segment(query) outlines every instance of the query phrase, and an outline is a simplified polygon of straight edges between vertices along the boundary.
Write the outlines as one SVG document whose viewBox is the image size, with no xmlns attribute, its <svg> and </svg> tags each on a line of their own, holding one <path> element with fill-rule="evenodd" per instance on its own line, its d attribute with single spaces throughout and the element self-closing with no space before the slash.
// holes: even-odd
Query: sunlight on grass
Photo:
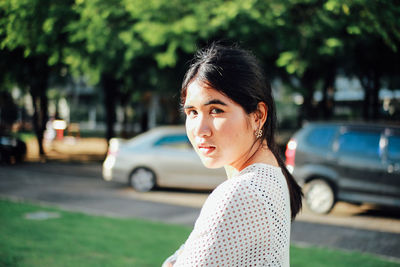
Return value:
<svg viewBox="0 0 400 267">
<path fill-rule="evenodd" d="M 162 261 L 179 247 L 191 230 L 186 227 L 170 225 L 139 220 L 110 218 L 86 215 L 78 213 L 67 212 L 51 208 L 46 208 L 24 203 L 14 203 L 0 200 L 0 253 L 0 266 L 104 266 L 160 266 Z M 24 214 L 35 211 L 56 211 L 60 213 L 60 218 L 44 220 L 26 220 Z"/>
</svg>

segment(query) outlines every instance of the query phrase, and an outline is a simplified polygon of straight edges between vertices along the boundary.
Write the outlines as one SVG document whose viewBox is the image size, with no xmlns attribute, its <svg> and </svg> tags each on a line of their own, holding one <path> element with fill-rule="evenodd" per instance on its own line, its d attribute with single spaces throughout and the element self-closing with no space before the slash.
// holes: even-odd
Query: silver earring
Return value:
<svg viewBox="0 0 400 267">
<path fill-rule="evenodd" d="M 260 130 L 256 130 L 255 133 L 256 138 L 261 138 L 263 133 L 262 129 L 258 129 Z"/>
</svg>

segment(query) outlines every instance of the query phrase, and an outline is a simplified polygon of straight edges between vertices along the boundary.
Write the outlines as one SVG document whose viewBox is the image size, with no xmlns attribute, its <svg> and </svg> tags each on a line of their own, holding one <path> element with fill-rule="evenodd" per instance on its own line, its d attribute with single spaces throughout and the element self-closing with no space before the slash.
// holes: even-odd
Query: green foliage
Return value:
<svg viewBox="0 0 400 267">
<path fill-rule="evenodd" d="M 19 48 L 23 49 L 25 57 L 40 55 L 47 55 L 49 65 L 54 65 L 60 62 L 62 57 L 61 53 L 63 48 L 66 44 L 65 27 L 71 17 L 70 6 L 72 0 L 56 0 L 52 1 L 42 0 L 5 0 L 0 2 L 0 9 L 4 15 L 0 20 L 0 36 L 2 36 L 0 44 L 1 49 L 5 48 L 12 50 Z"/>
<path fill-rule="evenodd" d="M 23 47 L 25 56 L 46 53 L 49 65 L 54 65 L 61 61 L 69 65 L 72 72 L 80 75 L 83 73 L 91 78 L 92 83 L 98 83 L 102 73 L 109 73 L 117 79 L 132 84 L 130 75 L 136 64 L 141 64 L 142 68 L 140 75 L 145 75 L 149 81 L 154 78 L 149 76 L 162 74 L 164 68 L 179 69 L 181 64 L 195 51 L 198 46 L 216 39 L 236 40 L 255 51 L 262 60 L 285 70 L 288 74 L 303 77 L 309 68 L 317 69 L 336 58 L 347 59 L 349 44 L 365 40 L 380 39 L 394 52 L 398 51 L 400 36 L 400 9 L 397 1 L 335 0 L 324 1 L 314 0 L 260 1 L 254 0 L 238 1 L 207 0 L 199 1 L 177 0 L 113 0 L 109 1 L 93 0 L 62 1 L 30 0 L 5 0 L 0 3 L 0 8 L 5 14 L 0 22 L 1 47 L 11 49 Z M 144 66 L 143 58 L 147 59 Z"/>
<path fill-rule="evenodd" d="M 109 0 L 2 0 L 0 4 L 0 55 L 18 52 L 21 58 L 18 64 L 8 58 L 6 66 L 13 65 L 18 68 L 1 66 L 0 88 L 9 87 L 14 80 L 19 83 L 31 75 L 21 74 L 21 59 L 42 59 L 51 67 L 67 64 L 69 73 L 79 76 L 86 76 L 92 84 L 99 84 L 105 75 L 119 84 L 114 87 L 121 91 L 116 96 L 122 102 L 126 102 L 134 92 L 148 90 L 178 90 L 187 62 L 197 48 L 214 40 L 236 41 L 254 52 L 263 64 L 270 79 L 278 77 L 309 99 L 318 84 L 327 84 L 338 70 L 344 71 L 350 76 L 357 75 L 360 79 L 369 80 L 374 68 L 381 68 L 381 76 L 393 82 L 398 66 L 400 39 L 400 4 L 398 0 L 330 0 L 326 1 L 318 0 L 229 0 Z M 7 75 L 12 72 L 20 75 Z"/>
<path fill-rule="evenodd" d="M 278 14 L 282 22 L 277 23 L 283 31 L 277 31 L 283 44 L 277 64 L 280 67 L 284 67 L 289 74 L 297 74 L 300 78 L 306 73 L 305 69 L 309 68 L 322 67 L 328 62 L 335 62 L 335 58 L 340 58 L 344 61 L 354 61 L 355 59 L 349 56 L 352 52 L 349 46 L 352 43 L 361 42 L 367 39 L 371 41 L 382 39 L 390 50 L 395 52 L 399 49 L 400 35 L 400 21 L 396 18 L 400 17 L 400 8 L 396 1 L 367 1 L 361 0 L 357 1 L 339 0 L 319 1 L 297 0 L 287 2 Z M 380 53 L 375 50 L 376 55 Z"/>
<path fill-rule="evenodd" d="M 281 53 L 277 61 L 277 66 L 282 67 L 284 67 L 289 74 L 297 74 L 300 76 L 302 76 L 307 66 L 307 62 L 301 59 L 300 55 L 299 55 L 298 51 L 286 51 Z"/>
<path fill-rule="evenodd" d="M 68 25 L 67 29 L 71 46 L 67 48 L 65 62 L 71 66 L 76 73 L 84 73 L 90 77 L 93 83 L 97 83 L 102 73 L 111 73 L 116 77 L 120 78 L 127 66 L 128 62 L 124 60 L 124 55 L 125 47 L 120 36 L 124 37 L 123 33 L 132 22 L 131 18 L 127 14 L 124 7 L 120 1 L 111 1 L 90 0 L 86 1 L 77 1 L 72 8 L 78 18 Z"/>
</svg>

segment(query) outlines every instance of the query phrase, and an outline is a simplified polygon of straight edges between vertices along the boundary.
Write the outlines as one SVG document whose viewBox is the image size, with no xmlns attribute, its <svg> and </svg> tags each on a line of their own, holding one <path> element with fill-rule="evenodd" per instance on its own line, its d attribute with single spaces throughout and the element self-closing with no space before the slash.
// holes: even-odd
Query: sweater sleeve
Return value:
<svg viewBox="0 0 400 267">
<path fill-rule="evenodd" d="M 279 220 L 276 210 L 281 208 L 280 199 L 262 192 L 255 191 L 252 186 L 243 180 L 228 181 L 216 189 L 210 196 L 204 205 L 193 231 L 186 242 L 185 246 L 174 267 L 183 266 L 280 266 L 284 257 L 282 247 L 289 245 L 284 241 L 286 237 L 278 238 L 284 230 Z"/>
</svg>

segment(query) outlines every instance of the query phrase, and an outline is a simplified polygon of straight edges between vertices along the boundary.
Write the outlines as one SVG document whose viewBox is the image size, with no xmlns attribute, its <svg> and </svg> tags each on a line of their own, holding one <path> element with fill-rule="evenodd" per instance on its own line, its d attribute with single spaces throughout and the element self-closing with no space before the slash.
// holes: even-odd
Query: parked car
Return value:
<svg viewBox="0 0 400 267">
<path fill-rule="evenodd" d="M 21 140 L 20 139 L 10 135 L 0 135 L 0 163 L 8 163 L 6 164 L 22 162 L 26 156 L 27 150 L 26 143 Z"/>
<path fill-rule="evenodd" d="M 223 168 L 219 169 L 207 169 L 202 163 L 190 144 L 185 132 L 185 128 L 180 126 L 168 126 L 164 127 L 158 127 L 127 141 L 119 139 L 110 139 L 108 154 L 103 164 L 103 178 L 108 181 L 115 181 L 125 183 L 129 183 L 135 190 L 143 192 L 151 190 L 156 186 L 163 187 L 171 187 L 197 189 L 213 189 L 226 179 L 226 174 Z"/>
<path fill-rule="evenodd" d="M 370 203 L 385 206 L 400 207 L 400 127 L 394 126 L 351 123 L 309 123 L 299 130 L 288 143 L 285 155 L 288 168 L 299 183 L 303 186 L 305 201 L 311 211 L 322 214 L 329 213 L 337 201 L 342 201 L 359 204 L 364 203 Z"/>
</svg>

